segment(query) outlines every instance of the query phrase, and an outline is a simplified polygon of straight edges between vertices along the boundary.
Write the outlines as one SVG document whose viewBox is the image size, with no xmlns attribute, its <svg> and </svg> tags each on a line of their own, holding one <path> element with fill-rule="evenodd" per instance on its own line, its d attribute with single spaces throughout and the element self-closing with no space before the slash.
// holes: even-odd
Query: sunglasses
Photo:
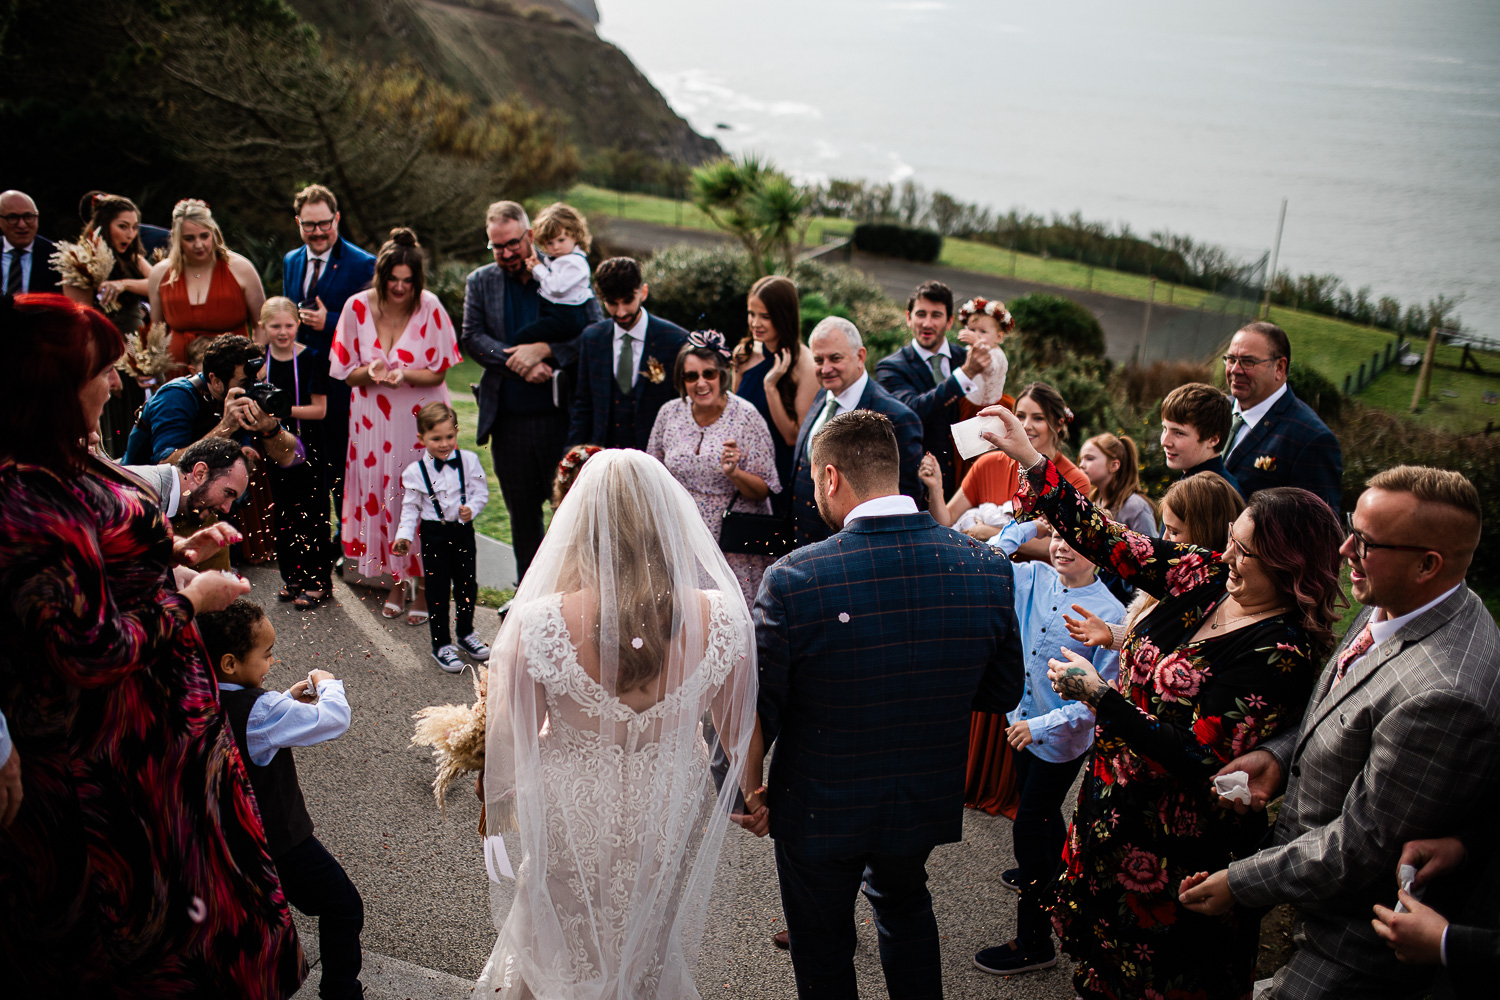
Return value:
<svg viewBox="0 0 1500 1000">
<path fill-rule="evenodd" d="M 682 377 L 685 384 L 689 385 L 693 384 L 699 379 L 700 375 L 707 381 L 718 381 L 720 377 L 720 371 L 717 369 L 710 369 L 702 372 L 684 372 Z"/>
</svg>

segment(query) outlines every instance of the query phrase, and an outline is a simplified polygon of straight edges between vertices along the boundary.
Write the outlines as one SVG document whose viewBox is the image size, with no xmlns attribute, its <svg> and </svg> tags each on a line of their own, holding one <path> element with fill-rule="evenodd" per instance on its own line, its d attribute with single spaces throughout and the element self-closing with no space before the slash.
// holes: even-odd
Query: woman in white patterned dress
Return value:
<svg viewBox="0 0 1500 1000">
<path fill-rule="evenodd" d="M 514 897 L 506 913 L 504 888 L 492 886 L 492 910 L 499 936 L 474 996 L 509 998 L 697 998 L 692 978 L 718 855 L 755 729 L 756 667 L 750 615 L 742 592 L 689 495 L 658 462 L 641 452 L 609 449 L 590 458 L 558 511 L 500 632 L 490 662 L 485 797 L 488 834 L 504 833 L 517 870 Z M 721 793 L 715 791 L 702 718 L 709 711 L 731 765 Z"/>
</svg>

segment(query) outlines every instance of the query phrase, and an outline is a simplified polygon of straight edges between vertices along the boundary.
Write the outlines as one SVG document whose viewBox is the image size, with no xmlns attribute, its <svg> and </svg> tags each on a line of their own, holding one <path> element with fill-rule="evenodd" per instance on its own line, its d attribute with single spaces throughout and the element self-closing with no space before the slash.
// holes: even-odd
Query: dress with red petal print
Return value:
<svg viewBox="0 0 1500 1000">
<path fill-rule="evenodd" d="M 350 439 L 341 522 L 344 552 L 364 578 L 377 578 L 387 574 L 398 580 L 423 575 L 417 544 L 404 558 L 392 553 L 402 502 L 401 472 L 422 453 L 415 414 L 425 403 L 451 400 L 445 382 L 434 386 L 377 385 L 352 388 L 350 412 Z M 424 289 L 417 309 L 388 354 L 381 349 L 370 302 L 373 291 L 360 292 L 346 302 L 333 342 L 330 375 L 345 379 L 354 370 L 381 358 L 389 368 L 441 372 L 461 360 L 454 327 L 437 297 Z"/>
</svg>

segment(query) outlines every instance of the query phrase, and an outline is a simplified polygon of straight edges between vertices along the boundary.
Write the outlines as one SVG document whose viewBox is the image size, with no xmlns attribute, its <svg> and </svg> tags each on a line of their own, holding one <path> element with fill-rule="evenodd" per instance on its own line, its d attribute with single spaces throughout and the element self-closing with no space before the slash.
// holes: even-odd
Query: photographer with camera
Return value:
<svg viewBox="0 0 1500 1000">
<path fill-rule="evenodd" d="M 249 450 L 258 450 L 278 466 L 289 467 L 303 460 L 303 449 L 297 437 L 281 421 L 291 415 L 291 396 L 269 383 L 256 381 L 264 361 L 263 351 L 245 336 L 227 335 L 216 338 L 203 357 L 203 372 L 174 379 L 159 389 L 145 404 L 129 437 L 124 461 L 126 465 L 176 464 L 190 445 L 209 437 L 232 440 Z"/>
</svg>

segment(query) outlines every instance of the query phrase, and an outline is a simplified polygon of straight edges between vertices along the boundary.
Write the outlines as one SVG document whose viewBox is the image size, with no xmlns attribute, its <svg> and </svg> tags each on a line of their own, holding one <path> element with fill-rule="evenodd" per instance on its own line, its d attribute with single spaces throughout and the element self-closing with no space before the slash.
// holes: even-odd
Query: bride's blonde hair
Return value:
<svg viewBox="0 0 1500 1000">
<path fill-rule="evenodd" d="M 171 219 L 171 235 L 166 283 L 175 282 L 183 271 L 183 255 L 181 245 L 183 222 L 190 222 L 209 230 L 212 234 L 215 258 L 228 261 L 229 253 L 221 231 L 206 202 L 198 199 L 181 199 L 174 207 Z"/>
</svg>

